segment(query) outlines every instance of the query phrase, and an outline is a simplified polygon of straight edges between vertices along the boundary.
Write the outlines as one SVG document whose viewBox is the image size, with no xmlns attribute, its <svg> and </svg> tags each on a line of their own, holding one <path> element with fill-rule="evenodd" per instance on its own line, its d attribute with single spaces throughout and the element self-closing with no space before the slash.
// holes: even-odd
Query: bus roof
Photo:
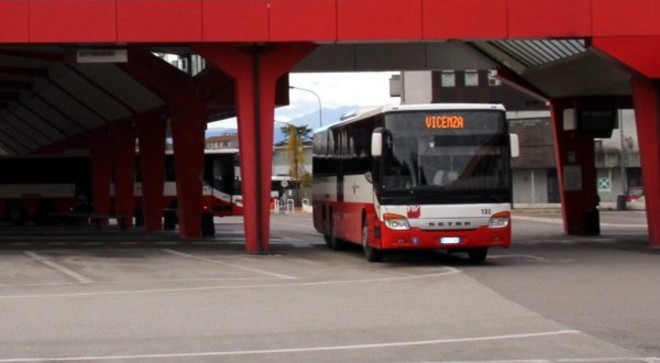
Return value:
<svg viewBox="0 0 660 363">
<path fill-rule="evenodd" d="M 331 124 L 322 127 L 315 130 L 314 133 L 321 132 L 340 125 L 347 124 L 380 114 L 399 112 L 422 111 L 435 111 L 458 110 L 493 110 L 505 112 L 506 110 L 502 104 L 482 103 L 433 103 L 429 104 L 414 104 L 392 105 L 387 105 L 364 110 Z"/>
</svg>

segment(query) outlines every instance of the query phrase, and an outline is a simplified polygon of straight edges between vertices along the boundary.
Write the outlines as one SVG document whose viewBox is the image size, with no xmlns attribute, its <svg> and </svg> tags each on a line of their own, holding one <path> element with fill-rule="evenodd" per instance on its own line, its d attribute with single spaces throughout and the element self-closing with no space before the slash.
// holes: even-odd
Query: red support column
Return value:
<svg viewBox="0 0 660 363">
<path fill-rule="evenodd" d="M 107 215 L 110 213 L 111 205 L 110 189 L 112 158 L 112 154 L 110 148 L 108 129 L 104 128 L 100 128 L 90 133 L 89 138 L 89 142 L 91 155 L 92 173 L 92 182 L 93 186 L 92 195 L 95 214 Z M 107 225 L 107 219 L 102 219 L 98 222 L 102 225 Z"/>
<path fill-rule="evenodd" d="M 125 121 L 112 123 L 111 137 L 113 145 L 113 179 L 115 190 L 115 194 L 114 213 L 120 216 L 129 216 L 132 218 L 118 220 L 121 228 L 133 226 L 132 219 L 135 210 L 134 205 L 135 165 L 135 136 L 134 122 L 128 122 Z"/>
<path fill-rule="evenodd" d="M 270 191 L 271 187 L 274 117 L 276 81 L 313 50 L 315 45 L 307 43 L 280 43 L 266 46 L 254 45 L 250 47 L 240 48 L 231 45 L 211 44 L 197 45 L 196 50 L 212 64 L 235 79 L 238 108 L 239 140 L 244 212 L 244 223 L 246 242 L 246 250 L 251 253 L 267 252 L 269 248 L 270 216 Z"/>
<path fill-rule="evenodd" d="M 202 220 L 202 183 L 204 156 L 206 121 L 207 119 L 206 104 L 194 95 L 183 90 L 169 104 L 172 121 L 171 125 L 172 131 L 176 175 L 177 203 L 181 238 L 198 238 L 202 236 L 201 224 Z"/>
<path fill-rule="evenodd" d="M 582 134 L 575 130 L 564 130 L 564 109 L 576 108 L 575 104 L 567 105 L 557 102 L 553 102 L 551 108 L 554 135 L 555 153 L 563 214 L 565 234 L 574 235 L 596 235 L 600 234 L 597 205 L 598 201 L 596 182 L 595 154 L 594 149 L 594 140 L 592 136 Z"/>
<path fill-rule="evenodd" d="M 660 86 L 657 81 L 637 77 L 632 80 L 635 113 L 640 150 L 641 165 L 643 172 L 643 181 L 645 188 L 646 209 L 649 235 L 649 243 L 653 246 L 660 246 L 660 189 L 660 134 Z"/>
<path fill-rule="evenodd" d="M 180 226 L 180 236 L 186 238 L 196 238 L 201 237 L 202 193 L 202 186 L 201 182 L 203 167 L 204 145 L 204 132 L 206 127 L 207 115 L 206 107 L 207 87 L 153 55 L 147 50 L 135 48 L 130 48 L 129 53 L 130 62 L 122 64 L 121 68 L 138 81 L 148 87 L 167 102 L 171 118 L 177 189 L 177 204 Z"/>
<path fill-rule="evenodd" d="M 158 114 L 146 114 L 138 120 L 137 129 L 139 144 L 142 182 L 141 186 L 142 196 L 142 204 L 145 230 L 150 231 L 155 231 L 162 230 L 162 216 L 164 207 L 163 202 L 164 174 L 164 163 L 166 128 L 166 120 L 160 118 Z"/>
</svg>

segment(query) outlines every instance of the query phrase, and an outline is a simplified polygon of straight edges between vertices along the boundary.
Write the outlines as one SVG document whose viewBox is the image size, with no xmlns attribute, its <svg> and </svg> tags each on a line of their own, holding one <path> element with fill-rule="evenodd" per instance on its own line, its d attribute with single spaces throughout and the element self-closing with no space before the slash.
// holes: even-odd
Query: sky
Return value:
<svg viewBox="0 0 660 363">
<path fill-rule="evenodd" d="M 328 109 L 346 106 L 355 106 L 366 107 L 400 103 L 400 98 L 389 96 L 389 80 L 393 72 L 372 72 L 338 73 L 290 73 L 289 82 L 290 86 L 304 88 L 317 94 L 318 98 L 308 91 L 294 89 L 290 90 L 290 105 L 276 109 L 275 119 L 279 121 L 287 121 L 303 115 L 319 111 L 319 98 L 323 108 Z M 208 128 L 236 128 L 236 119 L 229 119 L 224 121 L 210 123 Z"/>
</svg>

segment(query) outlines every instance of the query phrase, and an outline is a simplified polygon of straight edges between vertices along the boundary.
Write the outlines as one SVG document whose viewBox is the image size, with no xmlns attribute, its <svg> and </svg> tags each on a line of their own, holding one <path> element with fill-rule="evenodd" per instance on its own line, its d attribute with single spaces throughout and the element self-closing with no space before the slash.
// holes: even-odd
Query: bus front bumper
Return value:
<svg viewBox="0 0 660 363">
<path fill-rule="evenodd" d="M 486 226 L 471 230 L 444 230 L 440 231 L 424 230 L 413 228 L 409 230 L 402 231 L 390 229 L 383 225 L 380 225 L 381 249 L 385 250 L 402 249 L 439 249 L 444 250 L 491 247 L 500 247 L 505 248 L 510 246 L 511 242 L 511 228 L 510 224 L 506 227 L 502 228 L 490 228 Z"/>
</svg>

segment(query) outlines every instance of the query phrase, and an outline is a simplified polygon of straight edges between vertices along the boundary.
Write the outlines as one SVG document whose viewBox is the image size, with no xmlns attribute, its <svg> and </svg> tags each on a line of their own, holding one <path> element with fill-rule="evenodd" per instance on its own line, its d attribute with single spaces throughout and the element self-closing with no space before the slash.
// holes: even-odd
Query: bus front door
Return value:
<svg viewBox="0 0 660 363">
<path fill-rule="evenodd" d="M 214 214 L 222 216 L 233 214 L 231 197 L 232 198 L 234 182 L 233 171 L 233 166 L 230 155 L 211 155 L 207 157 L 207 163 L 205 173 L 205 180 L 211 188 L 212 209 Z"/>
</svg>

